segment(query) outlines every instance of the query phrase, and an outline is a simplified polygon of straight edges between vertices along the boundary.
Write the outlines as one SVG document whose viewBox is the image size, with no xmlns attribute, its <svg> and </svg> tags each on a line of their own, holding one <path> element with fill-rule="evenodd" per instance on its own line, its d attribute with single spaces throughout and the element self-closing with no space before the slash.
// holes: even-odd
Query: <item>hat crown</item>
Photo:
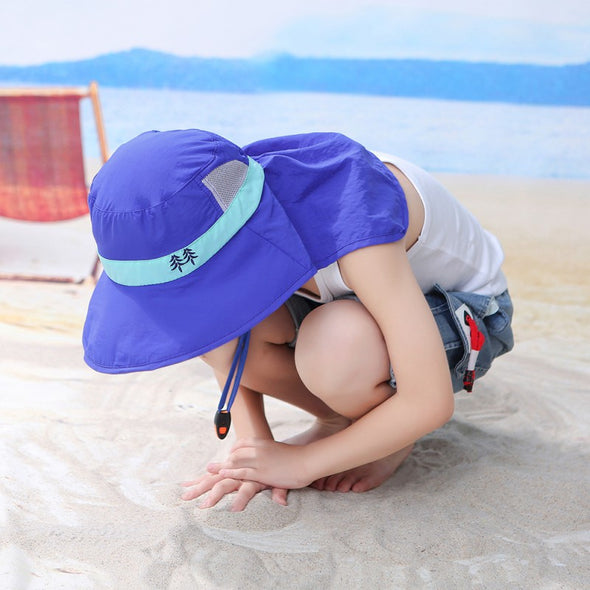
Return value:
<svg viewBox="0 0 590 590">
<path fill-rule="evenodd" d="M 89 195 L 89 204 L 93 229 L 99 252 L 103 257 L 124 260 L 141 260 L 165 255 L 190 242 L 210 228 L 223 213 L 222 201 L 212 192 L 211 173 L 221 166 L 227 170 L 227 162 L 237 161 L 247 165 L 247 157 L 238 146 L 213 133 L 199 130 L 153 131 L 144 133 L 119 147 L 95 177 Z"/>
</svg>

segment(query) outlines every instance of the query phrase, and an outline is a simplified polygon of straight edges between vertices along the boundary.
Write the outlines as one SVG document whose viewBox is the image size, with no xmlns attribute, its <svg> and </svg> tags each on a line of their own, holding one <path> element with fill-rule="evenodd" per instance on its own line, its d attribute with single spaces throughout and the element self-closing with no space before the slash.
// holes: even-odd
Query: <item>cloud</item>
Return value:
<svg viewBox="0 0 590 590">
<path fill-rule="evenodd" d="M 452 59 L 512 63 L 544 63 L 548 64 L 579 63 L 590 61 L 590 24 L 553 23 L 510 18 L 485 17 L 480 15 L 442 13 L 429 11 L 420 12 L 412 8 L 397 8 L 381 6 L 363 9 L 342 15 L 298 19 L 279 30 L 271 43 L 276 50 L 303 56 Z"/>
</svg>

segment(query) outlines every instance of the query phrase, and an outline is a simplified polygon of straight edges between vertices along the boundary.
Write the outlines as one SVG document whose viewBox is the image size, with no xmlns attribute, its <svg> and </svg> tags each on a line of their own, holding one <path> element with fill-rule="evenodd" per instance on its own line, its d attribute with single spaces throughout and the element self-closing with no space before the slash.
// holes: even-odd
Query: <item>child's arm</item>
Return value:
<svg viewBox="0 0 590 590">
<path fill-rule="evenodd" d="M 450 376 L 442 341 L 432 314 L 412 272 L 402 242 L 360 249 L 343 257 L 339 262 L 343 277 L 375 319 L 383 334 L 397 382 L 397 393 L 344 430 L 321 440 L 299 447 L 264 441 L 240 441 L 219 473 L 229 477 L 242 478 L 290 488 L 302 487 L 320 477 L 340 472 L 388 456 L 444 424 L 452 415 L 454 402 Z"/>
<path fill-rule="evenodd" d="M 273 440 L 273 435 L 265 415 L 263 395 L 240 384 L 232 409 L 232 423 L 234 427 L 237 438 L 248 437 Z M 225 382 L 225 377 L 215 372 L 216 378 L 222 389 Z"/>
</svg>

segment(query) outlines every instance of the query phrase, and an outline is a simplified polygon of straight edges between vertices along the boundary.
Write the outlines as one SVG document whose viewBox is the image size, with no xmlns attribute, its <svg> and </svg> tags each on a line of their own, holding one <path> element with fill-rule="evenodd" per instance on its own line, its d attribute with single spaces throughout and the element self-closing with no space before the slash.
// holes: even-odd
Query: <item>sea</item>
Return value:
<svg viewBox="0 0 590 590">
<path fill-rule="evenodd" d="M 144 131 L 195 128 L 213 131 L 240 145 L 267 137 L 308 132 L 327 131 L 344 133 L 370 149 L 391 153 L 411 161 L 432 172 L 503 175 L 545 178 L 590 179 L 590 108 L 458 101 L 323 93 L 273 93 L 247 94 L 183 91 L 168 89 L 129 89 L 101 87 L 99 91 L 109 151 L 114 151 L 118 146 Z M 100 157 L 90 104 L 84 104 L 82 110 L 85 155 L 90 158 Z"/>
</svg>

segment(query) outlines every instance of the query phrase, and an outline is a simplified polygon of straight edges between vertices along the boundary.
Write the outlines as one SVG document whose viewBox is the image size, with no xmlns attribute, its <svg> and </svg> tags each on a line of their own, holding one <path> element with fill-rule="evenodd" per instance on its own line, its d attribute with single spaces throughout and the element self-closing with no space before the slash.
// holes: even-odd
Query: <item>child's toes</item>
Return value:
<svg viewBox="0 0 590 590">
<path fill-rule="evenodd" d="M 357 480 L 357 478 L 351 475 L 346 475 L 340 482 L 337 487 L 337 491 L 342 492 L 350 492 L 355 484 Z"/>
</svg>

